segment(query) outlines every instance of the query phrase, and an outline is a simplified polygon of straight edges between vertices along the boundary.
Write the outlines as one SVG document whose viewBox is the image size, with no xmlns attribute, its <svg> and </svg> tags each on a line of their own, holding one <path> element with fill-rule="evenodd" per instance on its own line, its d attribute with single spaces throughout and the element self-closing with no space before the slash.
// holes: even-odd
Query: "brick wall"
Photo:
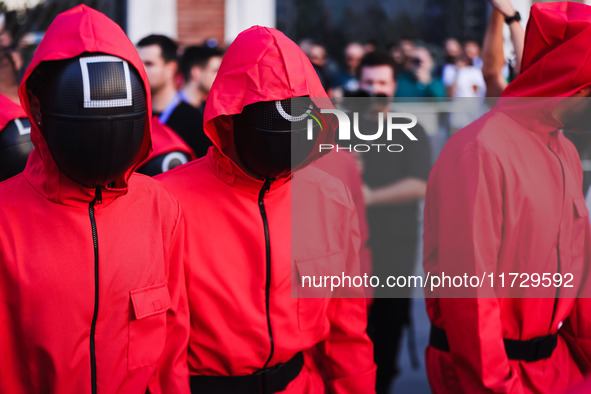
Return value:
<svg viewBox="0 0 591 394">
<path fill-rule="evenodd" d="M 208 38 L 212 37 L 217 38 L 220 43 L 223 43 L 224 35 L 225 0 L 177 0 L 177 8 L 178 40 L 180 45 L 200 44 Z"/>
</svg>

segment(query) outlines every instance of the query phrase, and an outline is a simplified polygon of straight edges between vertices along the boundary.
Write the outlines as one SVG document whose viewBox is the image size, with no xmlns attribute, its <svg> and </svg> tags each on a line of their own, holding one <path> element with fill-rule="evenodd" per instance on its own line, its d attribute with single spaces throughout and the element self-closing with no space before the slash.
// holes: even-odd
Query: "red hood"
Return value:
<svg viewBox="0 0 591 394">
<path fill-rule="evenodd" d="M 503 94 L 504 97 L 567 97 L 591 84 L 591 63 L 589 59 L 591 55 L 591 7 L 586 5 L 572 2 L 557 2 L 555 3 L 539 3 L 532 6 L 525 37 L 525 44 L 520 75 L 507 87 Z"/>
<path fill-rule="evenodd" d="M 195 154 L 191 148 L 185 143 L 183 139 L 176 134 L 172 129 L 167 126 L 160 123 L 159 118 L 153 115 L 151 122 L 152 124 L 152 136 L 153 150 L 141 165 L 143 165 L 152 159 L 158 156 L 175 151 L 179 151 L 188 154 L 192 161 L 196 158 Z"/>
<path fill-rule="evenodd" d="M 80 5 L 58 15 L 48 29 L 42 41 L 37 49 L 20 85 L 19 94 L 22 105 L 31 123 L 31 139 L 36 149 L 29 160 L 25 174 L 39 191 L 52 200 L 62 202 L 72 199 L 85 201 L 94 193 L 92 189 L 85 188 L 73 182 L 59 171 L 48 149 L 45 139 L 32 119 L 26 86 L 27 80 L 35 68 L 43 61 L 67 59 L 75 57 L 85 52 L 98 52 L 113 55 L 124 59 L 136 68 L 143 80 L 148 102 L 148 109 L 146 117 L 146 130 L 140 151 L 133 165 L 125 174 L 123 178 L 115 182 L 117 189 L 107 189 L 103 196 L 108 198 L 109 194 L 120 194 L 126 191 L 128 180 L 134 169 L 147 157 L 151 150 L 151 97 L 147 75 L 135 48 L 121 28 L 105 15 L 85 5 Z"/>
<path fill-rule="evenodd" d="M 241 113 L 244 107 L 255 102 L 281 100 L 294 97 L 309 96 L 319 108 L 333 108 L 331 103 L 310 61 L 299 47 L 282 33 L 276 29 L 258 26 L 254 26 L 239 34 L 227 50 L 207 100 L 204 117 L 204 131 L 219 151 L 223 151 L 230 141 L 224 134 L 230 135 L 232 131 L 232 120 L 229 115 Z M 322 143 L 331 143 L 334 138 L 333 127 L 328 127 L 329 131 L 321 134 Z"/>
<path fill-rule="evenodd" d="M 591 84 L 591 64 L 589 60 L 591 50 L 591 6 L 569 2 L 558 2 L 556 3 L 540 3 L 532 6 L 526 33 L 521 73 L 504 91 L 497 108 L 530 130 L 540 133 L 549 133 L 565 126 L 551 114 L 553 109 L 563 100 Z"/>
<path fill-rule="evenodd" d="M 0 94 L 0 131 L 12 120 L 18 118 L 23 118 L 27 116 L 20 106 L 16 104 L 6 97 Z"/>
</svg>

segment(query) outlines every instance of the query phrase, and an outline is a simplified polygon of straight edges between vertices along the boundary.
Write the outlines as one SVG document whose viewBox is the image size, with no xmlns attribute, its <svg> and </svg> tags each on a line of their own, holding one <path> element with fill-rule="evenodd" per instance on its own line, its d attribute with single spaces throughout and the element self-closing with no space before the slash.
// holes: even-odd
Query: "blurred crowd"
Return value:
<svg viewBox="0 0 591 394">
<path fill-rule="evenodd" d="M 298 44 L 311 61 L 328 95 L 333 98 L 370 96 L 376 93 L 359 88 L 359 66 L 364 56 L 373 52 L 388 56 L 394 65 L 395 97 L 434 98 L 468 98 L 499 97 L 504 87 L 518 74 L 523 43 L 523 30 L 520 23 L 509 24 L 510 35 L 514 50 L 505 54 L 503 30 L 504 19 L 515 12 L 509 1 L 495 0 L 490 2 L 493 8 L 485 36 L 481 39 L 459 39 L 448 36 L 440 46 L 425 43 L 417 39 L 404 38 L 383 48 L 371 42 L 351 42 L 339 51 L 330 56 L 326 46 L 311 39 L 303 39 Z M 215 39 L 207 39 L 200 45 L 181 46 L 168 36 L 150 35 L 138 41 L 136 45 L 148 74 L 152 91 L 153 114 L 159 123 L 158 128 L 163 146 L 156 146 L 157 151 L 150 159 L 160 155 L 160 162 L 143 167 L 139 171 L 152 175 L 204 155 L 212 144 L 203 132 L 203 115 L 208 93 L 214 80 L 225 50 Z M 0 27 L 0 45 L 3 64 L 0 77 L 0 93 L 18 104 L 17 86 L 31 55 L 31 49 L 39 38 L 28 33 L 18 42 L 13 42 L 10 32 Z M 446 137 L 472 120 L 454 119 L 450 116 L 446 120 Z M 171 149 L 176 152 L 174 158 L 165 162 L 166 168 L 160 166 Z"/>
<path fill-rule="evenodd" d="M 493 8 L 483 39 L 462 39 L 447 37 L 439 47 L 417 39 L 405 38 L 383 49 L 370 42 L 349 42 L 337 56 L 330 56 L 326 46 L 311 39 L 301 40 L 298 44 L 311 63 L 330 98 L 363 97 L 449 98 L 453 101 L 468 98 L 500 97 L 506 86 L 519 75 L 524 42 L 524 31 L 518 19 L 511 20 L 516 13 L 508 0 L 489 0 Z M 206 103 L 227 48 L 212 38 L 199 45 L 181 46 L 171 37 L 154 34 L 140 39 L 135 46 L 148 76 L 152 102 L 152 133 L 153 151 L 136 171 L 153 176 L 206 155 L 213 144 L 204 129 Z M 374 273 L 392 262 L 392 256 L 381 249 L 392 251 L 392 244 L 401 257 L 397 265 L 404 268 L 400 273 L 411 274 L 415 271 L 420 229 L 421 201 L 424 197 L 433 159 L 429 146 L 429 131 L 419 123 L 416 132 L 425 143 L 419 147 L 411 147 L 403 154 L 358 157 L 361 183 L 358 187 L 358 212 L 367 212 L 367 223 L 362 223 L 362 235 L 372 250 Z M 369 312 L 369 334 L 375 345 L 379 393 L 386 393 L 399 372 L 396 363 L 402 331 L 412 326 L 408 293 L 405 300 L 376 299 Z M 21 172 L 33 147 L 23 122 L 27 121 L 24 114 L 12 117 L 23 121 L 0 124 L 0 181 Z M 28 63 L 20 50 L 29 42 L 14 42 L 8 31 L 0 30 L 0 95 L 19 106 L 18 83 Z M 503 29 L 508 25 L 513 51 L 505 53 Z M 583 156 L 587 154 L 588 138 L 576 142 Z M 448 119 L 449 135 L 470 121 L 456 124 Z M 591 183 L 588 176 L 584 186 L 586 191 Z M 15 133 L 2 132 L 14 126 Z M 381 66 L 386 68 L 386 76 L 381 75 Z"/>
<path fill-rule="evenodd" d="M 486 90 L 482 69 L 481 47 L 475 40 L 469 40 L 462 43 L 454 38 L 447 38 L 443 47 L 428 47 L 419 41 L 408 39 L 403 39 L 387 48 L 376 48 L 375 44 L 355 42 L 351 42 L 344 48 L 341 59 L 328 58 L 325 46 L 307 39 L 300 42 L 300 46 L 307 55 L 314 66 L 325 88 L 331 97 L 353 97 L 359 89 L 358 78 L 358 67 L 365 54 L 374 51 L 382 51 L 390 56 L 395 66 L 396 80 L 399 87 L 395 95 L 402 97 L 484 97 Z"/>
</svg>

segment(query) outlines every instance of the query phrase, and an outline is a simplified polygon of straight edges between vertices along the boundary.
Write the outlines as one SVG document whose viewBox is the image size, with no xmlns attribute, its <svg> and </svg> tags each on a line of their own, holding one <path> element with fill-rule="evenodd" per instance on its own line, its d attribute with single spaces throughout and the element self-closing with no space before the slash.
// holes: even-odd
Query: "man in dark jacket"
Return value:
<svg viewBox="0 0 591 394">
<path fill-rule="evenodd" d="M 149 78 L 154 110 L 154 116 L 157 116 L 160 122 L 175 131 L 198 156 L 202 156 L 207 149 L 208 145 L 203 143 L 203 115 L 201 111 L 181 99 L 177 92 L 175 79 L 178 67 L 177 53 L 178 47 L 170 38 L 162 35 L 150 35 L 140 40 L 137 44 L 138 51 L 144 65 Z"/>
</svg>

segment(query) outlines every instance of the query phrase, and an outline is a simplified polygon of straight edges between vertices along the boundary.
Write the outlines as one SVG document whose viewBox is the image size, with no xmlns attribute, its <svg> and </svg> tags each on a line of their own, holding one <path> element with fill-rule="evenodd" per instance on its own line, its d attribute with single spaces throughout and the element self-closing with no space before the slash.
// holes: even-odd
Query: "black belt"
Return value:
<svg viewBox="0 0 591 394">
<path fill-rule="evenodd" d="M 216 376 L 190 375 L 190 384 L 192 393 L 217 394 L 271 394 L 285 390 L 289 383 L 298 376 L 302 369 L 304 364 L 304 358 L 302 352 L 299 352 L 291 359 L 285 363 L 261 370 L 253 374 L 244 376 Z"/>
<path fill-rule="evenodd" d="M 507 339 L 503 339 L 505 349 L 508 359 L 530 362 L 537 361 L 551 357 L 552 354 L 557 345 L 557 334 L 553 334 L 548 336 L 536 337 L 526 341 Z M 431 325 L 429 344 L 434 348 L 446 352 L 450 351 L 449 345 L 445 331 L 438 327 Z"/>
</svg>

